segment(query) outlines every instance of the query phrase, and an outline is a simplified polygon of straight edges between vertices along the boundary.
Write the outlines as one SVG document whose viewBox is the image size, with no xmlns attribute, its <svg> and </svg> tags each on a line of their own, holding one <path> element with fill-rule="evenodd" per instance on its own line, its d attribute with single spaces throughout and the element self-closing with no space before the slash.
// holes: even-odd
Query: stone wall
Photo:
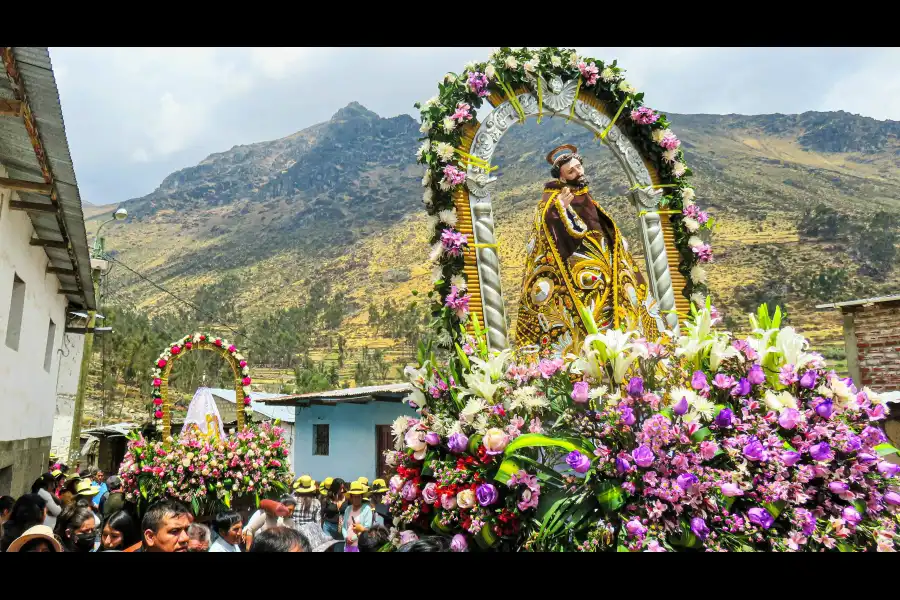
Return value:
<svg viewBox="0 0 900 600">
<path fill-rule="evenodd" d="M 31 491 L 31 486 L 34 482 L 47 468 L 49 458 L 51 438 L 47 436 L 42 438 L 34 438 L 0 441 L 0 496 L 7 495 L 18 497 Z"/>
</svg>

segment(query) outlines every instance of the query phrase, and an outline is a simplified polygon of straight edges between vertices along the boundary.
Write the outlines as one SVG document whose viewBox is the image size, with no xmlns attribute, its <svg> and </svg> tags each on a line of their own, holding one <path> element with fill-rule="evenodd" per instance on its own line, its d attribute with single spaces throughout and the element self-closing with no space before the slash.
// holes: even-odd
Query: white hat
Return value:
<svg viewBox="0 0 900 600">
<path fill-rule="evenodd" d="M 54 536 L 52 529 L 44 525 L 37 525 L 30 528 L 12 542 L 6 552 L 18 552 L 25 544 L 34 539 L 44 539 L 48 541 L 54 549 L 55 552 L 64 552 L 60 543 Z"/>
</svg>

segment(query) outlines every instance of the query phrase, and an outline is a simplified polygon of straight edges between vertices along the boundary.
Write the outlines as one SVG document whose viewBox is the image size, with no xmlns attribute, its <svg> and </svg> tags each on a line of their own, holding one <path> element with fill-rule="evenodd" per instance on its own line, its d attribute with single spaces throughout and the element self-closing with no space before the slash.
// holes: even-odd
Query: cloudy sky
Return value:
<svg viewBox="0 0 900 600">
<path fill-rule="evenodd" d="M 340 108 L 355 100 L 384 117 L 414 112 L 413 103 L 434 95 L 438 79 L 447 71 L 459 71 L 468 60 L 485 60 L 491 48 L 126 48 L 53 48 L 49 49 L 60 91 L 69 141 L 83 200 L 96 204 L 117 202 L 151 193 L 166 175 L 233 146 L 279 138 L 328 119 Z M 581 53 L 609 61 L 616 57 L 649 106 L 676 113 L 757 114 L 841 110 L 881 119 L 900 120 L 900 49 L 723 48 L 578 48 Z"/>
</svg>

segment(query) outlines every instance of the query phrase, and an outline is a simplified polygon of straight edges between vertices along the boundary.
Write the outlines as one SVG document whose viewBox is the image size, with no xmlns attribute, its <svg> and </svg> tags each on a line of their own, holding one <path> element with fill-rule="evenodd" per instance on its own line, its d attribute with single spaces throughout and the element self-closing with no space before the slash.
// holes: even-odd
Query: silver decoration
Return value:
<svg viewBox="0 0 900 600">
<path fill-rule="evenodd" d="M 658 205 L 659 190 L 653 190 L 650 175 L 641 155 L 624 133 L 614 123 L 604 141 L 625 170 L 630 186 L 639 186 L 628 194 L 638 214 L 650 288 L 669 326 L 676 331 L 678 327 L 674 293 L 663 233 L 664 222 L 654 210 Z M 496 248 L 476 248 L 476 257 L 488 344 L 491 350 L 501 350 L 509 347 L 506 315 L 501 286 L 499 256 Z M 493 213 L 489 185 L 498 179 L 480 167 L 468 166 L 466 184 L 470 194 L 469 201 L 473 224 L 474 242 L 478 244 L 495 244 Z M 521 117 L 513 105 L 507 100 L 496 107 L 480 125 L 474 137 L 470 153 L 490 165 L 494 152 L 503 136 Z M 557 75 L 548 80 L 541 80 L 544 113 L 569 115 L 578 81 L 563 82 Z M 603 133 L 612 119 L 578 98 L 571 120 L 596 134 Z M 526 118 L 538 115 L 538 102 L 535 92 L 516 96 Z"/>
</svg>

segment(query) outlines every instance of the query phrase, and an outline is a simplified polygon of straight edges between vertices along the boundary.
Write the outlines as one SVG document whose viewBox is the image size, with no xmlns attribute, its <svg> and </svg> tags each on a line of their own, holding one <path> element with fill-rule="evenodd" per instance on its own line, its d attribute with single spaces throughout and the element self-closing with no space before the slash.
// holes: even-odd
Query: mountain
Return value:
<svg viewBox="0 0 900 600">
<path fill-rule="evenodd" d="M 350 346 L 392 346 L 368 321 L 368 307 L 387 298 L 405 304 L 413 291 L 431 288 L 420 184 L 422 169 L 413 159 L 419 142 L 418 123 L 406 114 L 384 119 L 355 102 L 337 111 L 331 119 L 281 139 L 234 147 L 167 176 L 153 193 L 120 204 L 129 210 L 130 220 L 105 229 L 106 244 L 122 261 L 185 298 L 201 286 L 234 274 L 242 282 L 233 304 L 245 320 L 300 304 L 313 283 L 327 281 L 348 308 L 340 328 Z M 835 312 L 815 312 L 814 304 L 900 289 L 900 274 L 897 269 L 873 273 L 869 255 L 861 251 L 876 213 L 896 214 L 900 207 L 900 124 L 839 112 L 809 112 L 798 115 L 668 115 L 673 129 L 682 140 L 700 203 L 718 222 L 712 241 L 716 257 L 708 272 L 717 305 L 725 309 L 735 327 L 745 324 L 742 313 L 756 302 L 769 299 L 786 303 L 793 323 L 817 341 L 840 345 L 840 320 Z M 504 288 L 510 302 L 517 296 L 526 232 L 543 183 L 549 178 L 545 152 L 562 143 L 576 143 L 586 156 L 594 197 L 607 206 L 639 254 L 633 210 L 621 197 L 627 186 L 618 162 L 592 135 L 557 118 L 512 128 L 494 157 L 501 177 L 495 191 L 495 212 L 501 244 Z M 122 269 L 112 272 L 108 300 L 158 313 L 173 307 L 173 299 Z M 808 211 L 822 204 L 839 224 L 829 235 L 815 234 Z M 88 229 L 93 232 L 105 214 L 91 218 Z"/>
</svg>

